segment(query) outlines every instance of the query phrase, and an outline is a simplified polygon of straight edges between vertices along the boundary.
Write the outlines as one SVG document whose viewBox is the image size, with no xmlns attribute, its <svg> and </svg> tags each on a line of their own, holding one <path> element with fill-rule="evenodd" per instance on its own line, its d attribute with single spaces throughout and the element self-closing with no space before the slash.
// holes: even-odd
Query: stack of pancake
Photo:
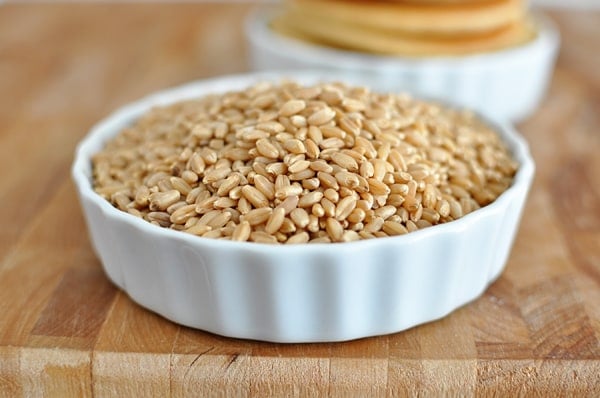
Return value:
<svg viewBox="0 0 600 398">
<path fill-rule="evenodd" d="M 281 34 L 317 44 L 370 53 L 411 56 L 443 56 L 462 55 L 493 51 L 520 45 L 531 40 L 536 36 L 535 29 L 527 14 L 526 2 L 522 0 L 316 0 L 290 0 L 285 3 L 285 10 L 272 21 L 272 28 Z"/>
</svg>

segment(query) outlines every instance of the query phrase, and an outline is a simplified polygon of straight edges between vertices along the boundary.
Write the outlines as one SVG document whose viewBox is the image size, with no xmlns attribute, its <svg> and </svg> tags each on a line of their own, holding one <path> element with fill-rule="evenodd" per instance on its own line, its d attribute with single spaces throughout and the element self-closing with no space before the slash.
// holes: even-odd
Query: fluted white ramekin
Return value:
<svg viewBox="0 0 600 398">
<path fill-rule="evenodd" d="M 537 38 L 529 43 L 505 50 L 463 56 L 429 57 L 416 58 L 372 55 L 326 47 L 290 38 L 273 31 L 268 25 L 271 13 L 260 8 L 246 19 L 245 30 L 248 42 L 251 66 L 256 70 L 308 69 L 323 68 L 335 70 L 340 79 L 360 80 L 374 88 L 388 91 L 407 92 L 426 97 L 439 99 L 478 110 L 485 114 L 514 121 L 522 120 L 534 112 L 543 97 L 552 74 L 559 45 L 559 33 L 551 21 L 539 14 L 534 19 L 539 29 Z"/>
<path fill-rule="evenodd" d="M 512 186 L 493 203 L 458 220 L 400 236 L 347 243 L 323 244 L 275 245 L 207 239 L 156 226 L 115 208 L 93 190 L 91 156 L 102 148 L 105 142 L 152 107 L 213 93 L 243 89 L 255 82 L 288 77 L 306 85 L 328 77 L 316 74 L 250 74 L 199 81 L 153 95 L 120 109 L 96 125 L 78 147 L 72 169 L 72 176 L 76 185 L 94 247 L 108 276 L 137 303 L 178 323 L 227 336 L 281 342 L 305 342 L 338 341 L 397 332 L 441 317 L 479 296 L 501 272 L 507 260 L 534 171 L 534 166 L 525 142 L 508 124 L 492 123 L 508 145 L 520 165 Z"/>
</svg>

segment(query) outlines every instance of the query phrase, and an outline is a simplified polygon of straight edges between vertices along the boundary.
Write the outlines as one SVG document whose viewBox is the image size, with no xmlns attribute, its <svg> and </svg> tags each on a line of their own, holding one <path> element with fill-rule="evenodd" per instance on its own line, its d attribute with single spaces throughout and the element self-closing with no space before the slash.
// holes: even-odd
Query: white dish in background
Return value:
<svg viewBox="0 0 600 398">
<path fill-rule="evenodd" d="M 225 77 L 196 82 L 152 95 L 120 109 L 96 125 L 78 146 L 72 169 L 72 176 L 76 185 L 94 247 L 109 278 L 139 304 L 177 323 L 227 336 L 279 342 L 309 342 L 340 341 L 396 332 L 439 318 L 479 296 L 493 280 L 499 276 L 508 258 L 534 171 L 534 166 L 525 141 L 508 124 L 492 122 L 520 165 L 512 186 L 493 203 L 458 220 L 399 236 L 346 243 L 325 244 L 274 245 L 208 239 L 156 226 L 115 208 L 92 189 L 91 156 L 102 148 L 105 142 L 152 107 L 208 94 L 243 89 L 257 81 L 290 78 L 305 84 L 314 83 L 325 76 L 318 74 L 266 74 L 262 73 Z"/>
<path fill-rule="evenodd" d="M 271 30 L 268 25 L 270 12 L 260 9 L 247 17 L 245 31 L 249 46 L 251 65 L 256 71 L 271 70 L 327 68 L 335 70 L 340 79 L 360 80 L 374 89 L 396 92 L 408 92 L 420 96 L 434 98 L 475 109 L 488 115 L 516 122 L 522 120 L 534 112 L 544 95 L 552 74 L 559 45 L 559 32 L 548 19 L 540 15 L 534 18 L 539 28 L 538 36 L 532 42 L 505 50 L 464 56 L 411 58 L 407 57 L 382 56 L 342 50 L 310 43 L 287 37 Z"/>
</svg>

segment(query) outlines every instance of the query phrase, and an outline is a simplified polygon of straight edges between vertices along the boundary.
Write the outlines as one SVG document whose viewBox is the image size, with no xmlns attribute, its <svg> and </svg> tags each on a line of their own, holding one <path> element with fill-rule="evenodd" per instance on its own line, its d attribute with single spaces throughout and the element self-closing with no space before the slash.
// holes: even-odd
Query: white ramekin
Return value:
<svg viewBox="0 0 600 398">
<path fill-rule="evenodd" d="M 120 109 L 96 125 L 78 147 L 72 169 L 72 175 L 78 191 L 94 247 L 109 278 L 139 304 L 178 323 L 227 336 L 279 342 L 308 342 L 339 341 L 397 332 L 441 317 L 479 296 L 501 272 L 507 260 L 534 171 L 534 166 L 525 141 L 507 124 L 490 122 L 502 136 L 520 165 L 512 186 L 490 205 L 455 221 L 421 230 L 402 236 L 336 244 L 273 245 L 202 238 L 156 226 L 115 208 L 92 190 L 91 156 L 102 148 L 105 142 L 152 107 L 208 94 L 243 89 L 258 81 L 288 78 L 307 84 L 323 79 L 323 75 L 306 73 L 281 75 L 264 73 L 226 77 L 196 82 L 153 95 Z"/>
<path fill-rule="evenodd" d="M 359 79 L 373 88 L 389 91 L 408 92 L 429 98 L 434 98 L 475 109 L 485 114 L 513 121 L 522 120 L 534 112 L 543 97 L 552 73 L 559 45 L 559 33 L 550 20 L 541 15 L 536 15 L 535 21 L 539 29 L 537 38 L 528 44 L 504 50 L 465 56 L 413 58 L 407 57 L 380 56 L 341 50 L 309 43 L 287 37 L 271 30 L 268 25 L 271 13 L 260 8 L 247 18 L 245 26 L 246 37 L 248 41 L 251 66 L 256 70 L 309 69 L 321 68 L 334 69 L 340 79 Z"/>
</svg>

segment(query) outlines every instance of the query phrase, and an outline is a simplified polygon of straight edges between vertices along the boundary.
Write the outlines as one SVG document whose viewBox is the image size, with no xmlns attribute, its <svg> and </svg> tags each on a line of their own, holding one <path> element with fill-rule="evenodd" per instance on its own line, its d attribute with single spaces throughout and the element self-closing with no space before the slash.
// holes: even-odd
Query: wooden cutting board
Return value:
<svg viewBox="0 0 600 398">
<path fill-rule="evenodd" d="M 337 344 L 284 345 L 229 339 L 175 325 L 137 306 L 106 279 L 92 250 L 69 174 L 74 147 L 91 125 L 116 107 L 152 91 L 194 79 L 245 70 L 244 45 L 240 24 L 249 7 L 241 5 L 9 5 L 0 6 L 0 267 L 0 396 L 109 396 L 228 395 L 273 396 L 303 395 L 366 396 L 434 394 L 469 395 L 599 396 L 600 392 L 600 63 L 600 12 L 558 12 L 553 14 L 563 31 L 563 49 L 549 93 L 539 112 L 519 128 L 530 142 L 538 173 L 523 218 L 521 228 L 504 274 L 477 300 L 442 320 L 396 334 Z"/>
</svg>

